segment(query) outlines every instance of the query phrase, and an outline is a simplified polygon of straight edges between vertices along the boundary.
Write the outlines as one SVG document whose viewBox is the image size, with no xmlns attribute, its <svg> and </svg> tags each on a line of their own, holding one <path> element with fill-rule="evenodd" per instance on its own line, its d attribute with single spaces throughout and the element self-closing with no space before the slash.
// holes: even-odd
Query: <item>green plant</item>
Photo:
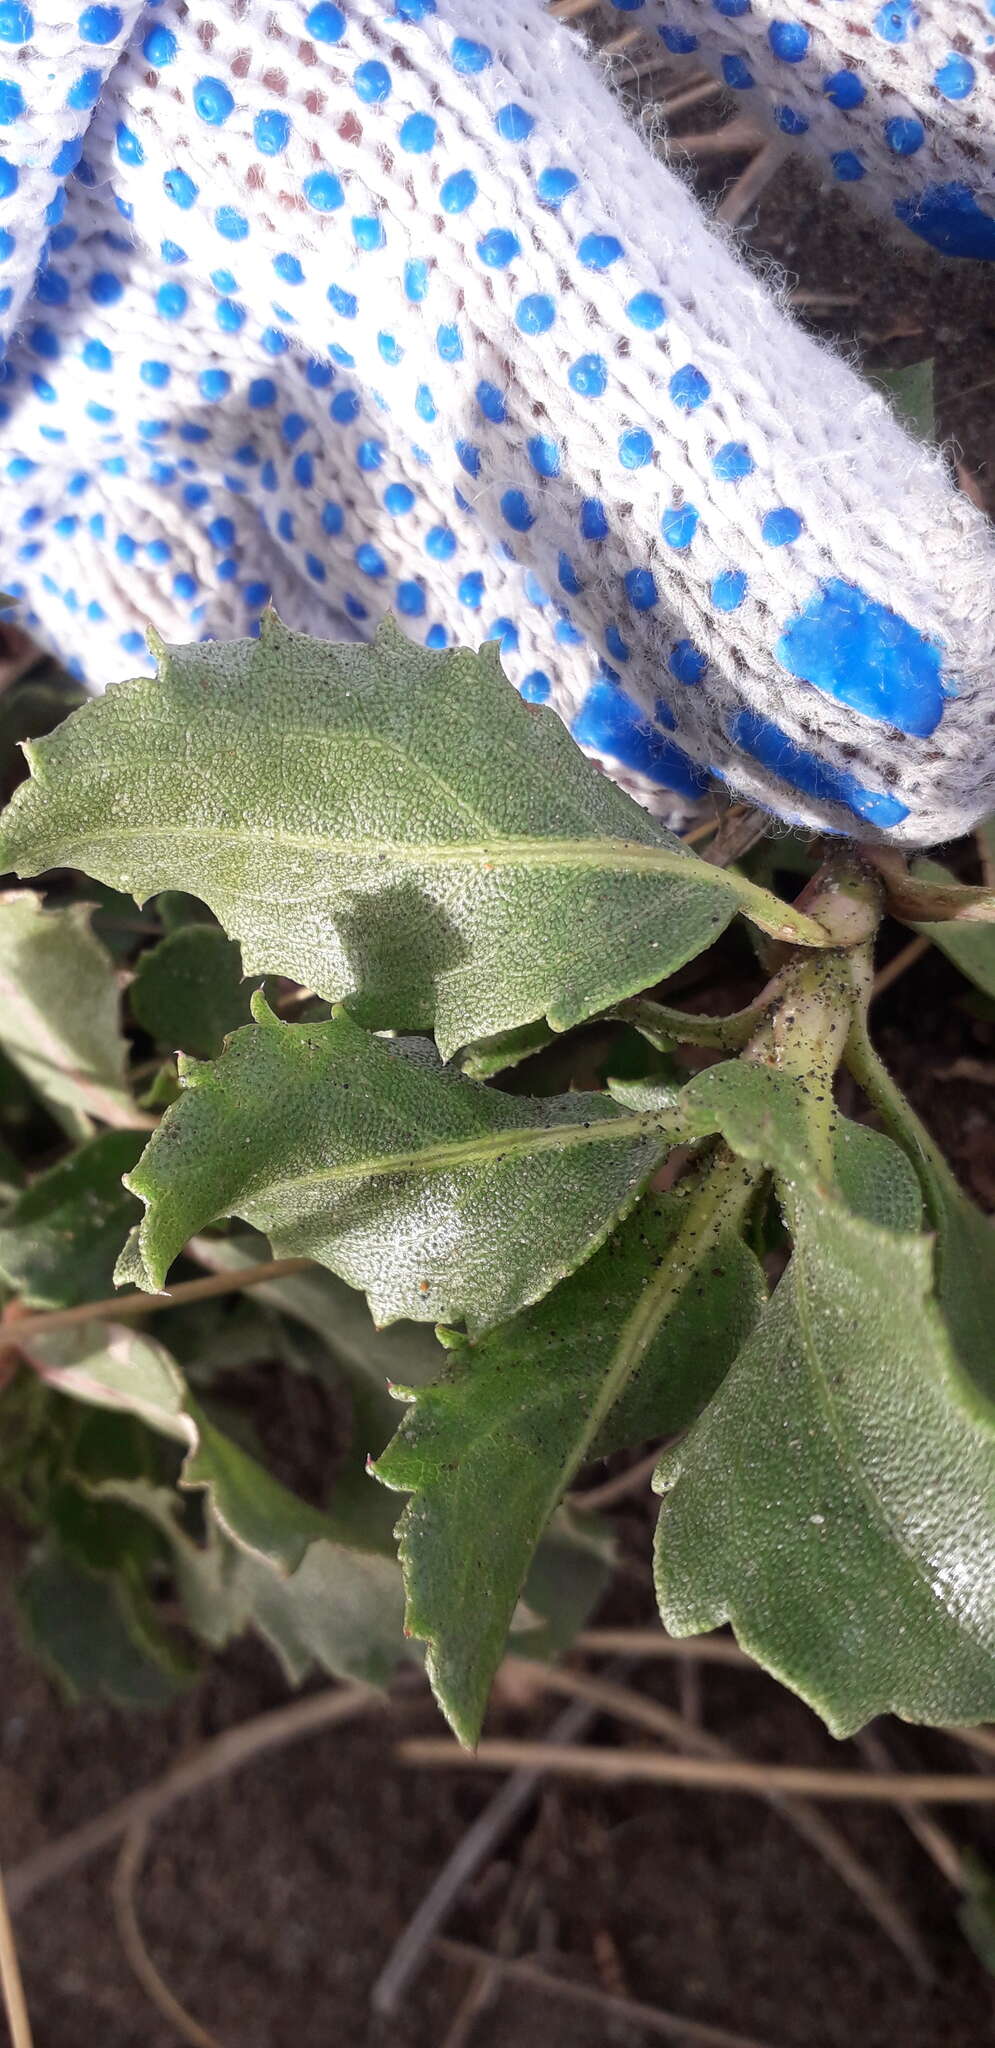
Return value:
<svg viewBox="0 0 995 2048">
<path fill-rule="evenodd" d="M 402 1651 L 402 1602 L 448 1720 L 472 1743 L 505 1642 L 544 1655 L 569 1640 L 610 1569 L 610 1532 L 563 1504 L 588 1461 L 663 1437 L 656 1575 L 662 1621 L 679 1634 L 732 1622 L 743 1644 L 844 1734 L 884 1709 L 931 1723 L 995 1717 L 995 1267 L 990 1233 L 874 1052 L 868 1029 L 872 948 L 883 906 L 939 939 L 989 997 L 995 985 L 994 895 L 872 850 L 773 848 L 808 877 L 796 904 L 773 892 L 769 843 L 738 867 L 699 857 L 593 770 L 550 713 L 529 711 L 502 678 L 495 653 L 416 651 L 388 622 L 371 648 L 320 645 L 268 619 L 260 642 L 162 651 L 159 679 L 120 685 L 28 749 L 31 772 L 0 821 L 0 867 L 49 885 L 0 898 L 0 1033 L 7 1083 L 0 1268 L 11 1290 L 0 1480 L 39 1534 L 21 1600 L 42 1651 L 77 1685 L 156 1699 L 190 1668 L 192 1636 L 214 1646 L 253 1624 L 298 1679 L 310 1666 L 382 1678 Z M 319 1382 L 337 1447 L 334 1483 L 308 1502 L 280 1483 L 236 1395 L 244 1370 L 277 1360 Z M 753 938 L 759 993 L 731 1016 L 699 1016 L 651 995 L 740 918 Z M 104 1311 L 114 1270 L 154 1296 L 178 1276 L 176 1304 L 151 1335 Z M 23 1191 L 16 1117 L 73 1146 Z M 843 1114 L 835 1086 L 846 1070 L 875 1123 Z M 201 1266 L 234 1291 L 198 1300 L 181 1282 Z M 120 968 L 129 974 L 127 1039 L 118 1014 Z"/>
</svg>

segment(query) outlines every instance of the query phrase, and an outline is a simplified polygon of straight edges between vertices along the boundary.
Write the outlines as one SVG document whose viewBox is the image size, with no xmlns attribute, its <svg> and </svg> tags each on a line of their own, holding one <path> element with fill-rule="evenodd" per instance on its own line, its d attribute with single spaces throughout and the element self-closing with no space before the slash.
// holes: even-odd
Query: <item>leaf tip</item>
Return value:
<svg viewBox="0 0 995 2048">
<path fill-rule="evenodd" d="M 117 1260 L 112 1277 L 115 1288 L 133 1287 L 150 1294 L 162 1294 L 165 1290 L 165 1271 L 158 1272 L 146 1256 L 143 1240 L 144 1221 L 132 1229 Z M 135 1183 L 133 1174 L 122 1176 L 122 1183 L 128 1191 L 144 1202 L 147 1198 Z"/>
<path fill-rule="evenodd" d="M 423 660 L 427 654 L 430 661 L 436 659 L 431 650 L 420 649 L 401 629 L 394 613 L 388 610 L 383 616 L 376 631 L 372 644 L 378 653 L 385 652 L 391 656 L 403 652 L 409 656 L 417 656 Z"/>
<path fill-rule="evenodd" d="M 253 1020 L 259 1025 L 280 1028 L 282 1022 L 267 1000 L 263 988 L 257 988 L 250 998 L 250 1009 Z M 236 1034 L 230 1032 L 229 1039 Z"/>
<path fill-rule="evenodd" d="M 436 1652 L 436 1645 L 430 1639 L 426 1650 L 425 1667 L 432 1693 L 439 1709 L 461 1748 L 472 1754 L 476 1752 L 481 1736 L 488 1695 L 476 1705 L 448 1697 L 445 1678 L 440 1668 Z"/>
<path fill-rule="evenodd" d="M 281 634 L 286 634 L 288 630 L 271 602 L 266 607 L 260 616 L 259 625 L 259 635 L 260 641 L 265 642 L 278 638 Z"/>
</svg>

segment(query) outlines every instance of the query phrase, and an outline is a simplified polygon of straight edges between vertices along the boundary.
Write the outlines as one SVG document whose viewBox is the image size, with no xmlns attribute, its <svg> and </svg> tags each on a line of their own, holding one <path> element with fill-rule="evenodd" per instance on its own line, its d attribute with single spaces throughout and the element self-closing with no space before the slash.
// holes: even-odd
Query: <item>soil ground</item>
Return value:
<svg viewBox="0 0 995 2048">
<path fill-rule="evenodd" d="M 831 1817 L 917 1924 L 935 1975 L 924 1987 L 837 1878 L 770 1807 L 750 1799 L 673 1790 L 574 1787 L 551 1785 L 465 1893 L 446 1931 L 488 1949 L 502 1944 L 558 1973 L 781 2048 L 978 2048 L 995 2039 L 995 1989 L 956 1927 L 954 1895 L 893 1811 L 838 1807 Z M 142 1933 L 167 1984 L 225 2048 L 387 2048 L 442 2048 L 468 1973 L 430 1952 L 396 2023 L 377 2023 L 369 2010 L 370 1987 L 435 1874 L 496 1788 L 490 1775 L 404 1769 L 391 1754 L 397 1738 L 439 1729 L 427 1691 L 406 1689 L 387 1709 L 270 1756 L 174 1808 L 156 1827 L 138 1893 Z M 17 1643 L 7 1616 L 0 1634 L 5 1706 L 0 1724 L 0 1830 L 6 1867 L 152 1778 L 205 1738 L 281 1701 L 285 1689 L 266 1653 L 246 1645 L 228 1654 L 181 1705 L 154 1717 L 62 1705 Z M 37 2048 L 175 2048 L 179 2037 L 156 2013 L 131 1975 L 117 1940 L 110 1902 L 111 1857 L 104 1855 L 33 1899 L 16 1921 Z M 860 1764 L 859 1753 L 831 1741 L 813 1715 L 760 1673 L 702 1669 L 704 1723 L 754 1759 Z M 507 1983 L 468 2036 L 476 2048 L 640 2048 L 645 2029 Z M 653 1617 L 646 1557 L 652 1509 L 641 1500 L 621 1513 L 631 1568 L 606 1610 L 629 1621 Z M 950 1738 L 888 1726 L 889 1750 L 900 1764 L 970 1769 L 969 1754 Z M 529 1708 L 498 1703 L 489 1730 L 534 1737 L 549 1727 L 556 1709 L 542 1698 Z M 957 1810 L 943 1818 L 955 1839 L 995 1861 L 995 1822 Z M 646 1696 L 677 1705 L 677 1673 L 646 1662 L 631 1679 Z M 589 1740 L 618 1741 L 619 1729 L 600 1722 Z"/>
<path fill-rule="evenodd" d="M 915 1920 L 935 1970 L 924 1987 L 839 1880 L 770 1808 L 754 1800 L 670 1790 L 598 1789 L 551 1784 L 462 1898 L 448 1932 L 490 1948 L 500 1939 L 554 1971 L 783 2048 L 973 2048 L 995 2041 L 995 1989 L 956 1927 L 956 1897 L 893 1811 L 838 1807 L 832 1818 Z M 385 2042 L 442 2048 L 468 1981 L 465 1969 L 430 1953 L 399 2021 L 387 2027 L 370 2017 L 369 1988 L 434 1875 L 496 1788 L 489 1775 L 403 1769 L 391 1755 L 398 1735 L 439 1730 L 431 1700 L 408 1679 L 390 1708 L 274 1755 L 173 1809 L 156 1828 L 139 1890 L 140 1923 L 158 1967 L 179 1998 L 226 2048 L 379 2048 Z M 776 259 L 805 292 L 844 294 L 853 302 L 804 317 L 876 366 L 935 358 L 939 432 L 952 438 L 990 508 L 995 501 L 995 308 L 990 277 L 884 240 L 878 227 L 792 164 L 774 180 L 744 224 L 756 260 Z M 282 1701 L 279 1671 L 260 1648 L 239 1645 L 170 1713 L 126 1716 L 96 1705 L 66 1708 L 19 1645 L 9 1610 L 0 1612 L 0 1852 L 7 1866 L 149 1780 L 206 1737 Z M 106 1855 L 38 1896 L 17 1919 L 37 2048 L 174 2048 L 179 2037 L 148 2002 L 126 1966 L 113 1927 Z M 995 1207 L 991 1086 L 948 1077 L 955 1059 L 995 1059 L 995 1027 L 972 1007 L 954 970 L 932 953 L 882 999 L 875 1019 L 882 1048 L 976 1199 Z M 701 1669 L 704 1724 L 754 1759 L 857 1763 L 860 1753 L 833 1743 L 810 1712 L 757 1672 Z M 475 2048 L 636 2048 L 650 2037 L 643 2029 L 507 1983 L 464 2038 Z M 652 1503 L 639 1496 L 617 1514 L 626 1562 L 601 1618 L 650 1623 L 654 1611 L 647 1559 Z M 884 1732 L 897 1763 L 972 1768 L 967 1752 L 947 1738 L 890 1724 Z M 557 1710 L 540 1696 L 527 1705 L 498 1701 L 489 1732 L 541 1735 Z M 959 1845 L 974 1844 L 995 1868 L 995 1819 L 952 1808 L 943 1821 Z M 678 1674 L 646 1662 L 630 1682 L 673 1705 Z M 718 101 L 683 122 L 698 131 L 722 118 Z M 7 1536 L 4 1579 L 16 1570 L 17 1540 Z M 590 1740 L 627 1740 L 599 1721 Z"/>
</svg>

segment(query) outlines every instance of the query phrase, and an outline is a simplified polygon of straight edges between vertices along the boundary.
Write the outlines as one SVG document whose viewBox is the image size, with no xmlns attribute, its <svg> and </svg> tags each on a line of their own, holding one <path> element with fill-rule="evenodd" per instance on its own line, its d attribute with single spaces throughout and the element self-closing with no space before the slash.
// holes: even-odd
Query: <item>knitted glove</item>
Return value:
<svg viewBox="0 0 995 2048">
<path fill-rule="evenodd" d="M 65 216 L 70 175 L 77 167 L 92 112 L 143 10 L 142 0 L 131 0 L 123 7 L 89 6 L 75 18 L 54 7 L 33 11 L 18 0 L 4 0 L 0 7 L 0 298 L 0 346 L 15 329 L 32 290 L 43 251 Z"/>
<path fill-rule="evenodd" d="M 27 599 L 30 622 L 98 685 L 143 667 L 147 619 L 169 640 L 245 634 L 271 597 L 289 625 L 330 636 L 369 631 L 388 606 L 429 647 L 497 636 L 507 672 L 528 699 L 552 702 L 584 746 L 657 807 L 723 779 L 736 792 L 803 824 L 917 844 L 967 828 L 995 802 L 991 536 L 983 516 L 951 487 L 940 457 L 910 442 L 885 404 L 843 362 L 800 333 L 706 222 L 689 192 L 632 131 L 578 42 L 531 0 L 504 0 L 484 27 L 479 0 L 229 1 L 201 15 L 169 0 L 129 24 L 117 7 L 87 8 L 60 45 L 19 0 L 0 0 L 11 82 L 0 85 L 9 139 L 5 232 L 12 249 L 37 232 L 37 198 L 22 209 L 15 139 L 30 191 L 50 145 L 35 104 L 58 64 L 62 103 L 93 89 L 94 53 L 119 47 L 7 354 L 3 579 Z"/>
<path fill-rule="evenodd" d="M 856 0 L 847 8 L 811 0 L 609 0 L 618 11 L 657 31 L 668 51 L 710 66 L 751 110 L 799 142 L 833 178 L 853 187 L 875 210 L 901 222 L 933 247 L 949 255 L 995 260 L 995 12 L 984 0 Z"/>
</svg>

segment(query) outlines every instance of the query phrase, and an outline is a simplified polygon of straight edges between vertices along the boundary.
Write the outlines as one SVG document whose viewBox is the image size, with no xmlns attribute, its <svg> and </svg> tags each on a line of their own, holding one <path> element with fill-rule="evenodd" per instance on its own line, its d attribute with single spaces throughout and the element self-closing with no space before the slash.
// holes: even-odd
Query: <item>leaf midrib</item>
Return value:
<svg viewBox="0 0 995 2048">
<path fill-rule="evenodd" d="M 547 1524 L 569 1483 L 583 1464 L 606 1419 L 624 1391 L 663 1322 L 731 1222 L 733 1212 L 743 1204 L 760 1171 L 745 1169 L 741 1161 L 729 1160 L 724 1169 L 716 1165 L 712 1172 L 721 1176 L 722 1186 L 713 1181 L 690 1205 L 675 1236 L 669 1241 L 661 1266 L 645 1288 L 622 1329 L 597 1396 L 569 1450 L 559 1462 L 541 1510 L 542 1528 Z M 431 1628 L 412 1579 L 410 1590 L 412 1628 L 426 1641 L 428 1673 L 441 1702 L 447 1699 L 439 1632 Z M 400 1482 L 412 1494 L 400 1523 L 400 1560 L 416 1569 L 409 1546 L 415 1505 L 426 1481 Z M 699 1206 L 706 1206 L 706 1222 L 695 1242 L 692 1259 L 684 1261 L 674 1255 Z M 509 1418 L 504 1414 L 492 1419 L 473 1447 L 479 1452 L 481 1441 L 505 1436 Z"/>
<path fill-rule="evenodd" d="M 501 1162 L 508 1156 L 519 1157 L 589 1144 L 669 1137 L 676 1141 L 684 1127 L 678 1116 L 652 1113 L 618 1118 L 606 1117 L 588 1126 L 581 1123 L 508 1129 L 480 1134 L 464 1141 L 444 1141 L 420 1151 L 387 1155 L 324 1167 L 305 1174 L 267 1181 L 265 1188 L 251 1198 L 255 1201 L 277 1193 L 331 1183 L 457 1170 Z"/>
<path fill-rule="evenodd" d="M 469 864 L 616 867 L 639 871 L 689 874 L 689 879 L 735 893 L 737 879 L 686 854 L 612 838 L 570 839 L 520 837 L 481 842 L 403 842 L 375 839 L 365 833 L 343 840 L 319 833 L 290 833 L 270 827 L 216 827 L 190 823 L 183 825 L 108 826 L 96 825 L 84 828 L 88 842 L 101 844 L 122 840 L 141 840 L 146 846 L 162 839 L 211 839 L 230 844 L 273 844 L 311 852 L 319 849 L 330 856 L 354 859 L 359 852 L 371 859 L 389 858 L 401 864 L 446 865 Z"/>
<path fill-rule="evenodd" d="M 575 1442 L 570 1459 L 564 1460 L 551 1493 L 548 1513 L 552 1513 L 564 1489 L 584 1461 L 664 1321 L 725 1232 L 729 1229 L 732 1215 L 743 1206 L 753 1184 L 760 1178 L 760 1170 L 747 1168 L 742 1161 L 731 1159 L 723 1165 L 714 1162 L 709 1179 L 689 1206 L 676 1233 L 667 1245 L 662 1265 L 644 1289 L 622 1329 L 598 1395 Z M 694 1243 L 690 1260 L 679 1257 L 679 1246 L 686 1233 L 694 1229 L 695 1211 L 705 1209 L 705 1223 Z"/>
<path fill-rule="evenodd" d="M 685 880 L 691 886 L 711 889 L 731 900 L 767 933 L 819 948 L 831 945 L 831 938 L 812 918 L 777 899 L 744 876 L 699 861 L 690 853 L 612 838 L 574 839 L 520 837 L 481 842 L 403 842 L 380 840 L 359 833 L 354 840 L 336 840 L 322 834 L 286 833 L 270 826 L 250 828 L 204 826 L 199 824 L 163 825 L 149 826 L 85 826 L 72 842 L 78 860 L 79 841 L 92 850 L 115 842 L 140 841 L 149 850 L 162 840 L 213 841 L 227 846 L 280 847 L 334 859 L 427 868 L 459 867 L 588 870 L 595 873 L 626 872 Z M 50 844 L 63 852 L 68 842 L 58 836 Z"/>
<path fill-rule="evenodd" d="M 367 756 L 372 752 L 391 759 L 404 775 L 429 785 L 459 813 L 486 829 L 489 821 L 481 805 L 453 786 L 438 764 L 415 752 L 411 745 L 373 725 L 312 728 L 273 726 L 262 729 L 276 745 L 281 761 L 288 744 L 321 746 L 332 757 L 352 742 Z M 149 764 L 147 754 L 102 757 L 97 765 L 105 776 L 112 777 L 117 773 L 146 772 Z M 565 791 L 551 764 L 533 761 L 544 791 L 547 787 L 557 799 L 576 799 L 577 808 L 581 808 L 582 792 L 576 789 Z M 49 762 L 44 740 L 28 744 L 28 757 L 35 782 L 44 783 Z M 176 740 L 176 726 L 172 722 L 147 720 L 136 729 L 143 739 L 150 727 L 170 745 Z M 644 813 L 642 823 L 657 830 L 657 840 L 644 843 L 663 845 L 674 837 L 665 833 L 661 841 L 661 828 Z M 675 847 L 668 843 L 666 850 L 673 852 Z M 198 761 L 199 768 L 211 764 Z"/>
</svg>

